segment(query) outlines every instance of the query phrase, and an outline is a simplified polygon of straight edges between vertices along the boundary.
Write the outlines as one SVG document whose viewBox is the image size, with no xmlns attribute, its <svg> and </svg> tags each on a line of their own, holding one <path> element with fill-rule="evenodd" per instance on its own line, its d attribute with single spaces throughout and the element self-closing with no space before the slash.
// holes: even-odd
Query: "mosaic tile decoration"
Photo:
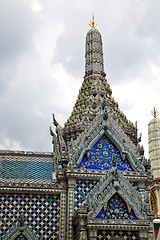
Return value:
<svg viewBox="0 0 160 240">
<path fill-rule="evenodd" d="M 44 195 L 14 194 L 0 194 L 0 237 L 6 234 L 10 227 L 18 221 L 20 215 L 20 211 L 24 210 L 24 219 L 26 224 L 31 227 L 36 234 L 40 236 L 43 234 L 45 239 L 54 239 L 59 240 L 59 232 L 60 210 L 60 200 L 59 196 L 54 195 L 48 195 L 42 194 Z"/>
<path fill-rule="evenodd" d="M 84 169 L 82 168 L 89 169 L 104 170 L 108 170 L 111 168 L 112 164 L 113 153 L 115 155 L 117 164 L 117 169 L 121 171 L 133 171 L 133 170 L 130 164 L 127 160 L 127 159 L 124 160 L 122 159 L 118 150 L 104 134 L 98 141 L 91 149 L 89 157 L 87 158 L 86 154 L 84 154 L 83 158 L 79 166 L 79 168 Z"/>
<path fill-rule="evenodd" d="M 108 231 L 103 231 L 99 230 L 97 236 L 97 240 L 108 240 L 115 237 L 119 238 L 117 237 L 127 240 L 138 240 L 138 233 L 134 231 L 123 231 L 119 230 L 121 231 L 117 230 L 119 231 L 114 230 Z"/>
<path fill-rule="evenodd" d="M 70 188 L 68 191 L 68 224 L 67 228 L 68 234 L 67 238 L 68 240 L 72 240 L 73 238 L 73 226 L 72 219 L 74 212 L 74 189 Z"/>
<path fill-rule="evenodd" d="M 133 187 L 135 187 L 136 190 L 140 189 L 139 188 L 137 183 L 135 182 L 130 182 Z"/>
<path fill-rule="evenodd" d="M 19 236 L 14 239 L 16 240 L 27 240 L 27 239 L 24 235 L 20 234 Z"/>
<path fill-rule="evenodd" d="M 82 190 L 85 194 L 86 196 L 88 192 L 89 193 L 92 188 L 93 190 L 93 188 L 97 182 L 98 181 L 92 180 L 94 181 L 88 180 L 77 180 L 76 182 L 76 186 L 74 194 L 75 194 L 74 205 L 74 210 L 76 211 L 81 205 L 82 199 L 83 201 L 83 197 Z"/>
<path fill-rule="evenodd" d="M 103 206 L 102 210 L 99 213 L 96 218 L 99 219 L 124 219 L 137 220 L 137 219 L 132 209 L 130 212 L 128 211 L 126 203 L 121 199 L 117 193 L 116 194 L 115 193 L 109 201 L 108 201 L 106 209 L 105 210 Z"/>
<path fill-rule="evenodd" d="M 60 222 L 60 238 L 61 240 L 65 240 L 65 232 L 66 224 L 65 220 L 66 212 L 66 191 L 62 191 L 61 194 L 61 198 L 60 202 L 61 200 L 60 207 L 61 211 Z"/>
<path fill-rule="evenodd" d="M 52 156 L 45 157 L 35 156 L 37 157 L 31 156 L 33 157 L 21 156 L 0 156 L 0 163 L 1 167 L 0 172 L 0 176 L 1 178 L 14 179 L 24 179 L 43 180 L 50 180 L 52 179 L 51 174 L 54 170 L 54 165 Z"/>
</svg>

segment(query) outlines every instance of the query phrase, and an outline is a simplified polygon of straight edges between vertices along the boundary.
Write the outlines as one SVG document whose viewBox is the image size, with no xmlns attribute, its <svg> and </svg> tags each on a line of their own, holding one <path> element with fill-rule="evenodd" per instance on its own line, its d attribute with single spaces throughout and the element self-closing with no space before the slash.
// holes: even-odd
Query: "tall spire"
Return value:
<svg viewBox="0 0 160 240">
<path fill-rule="evenodd" d="M 72 139 L 76 139 L 78 135 L 82 133 L 86 128 L 96 117 L 102 113 L 102 104 L 105 100 L 109 109 L 109 114 L 112 115 L 114 119 L 118 119 L 120 125 L 121 125 L 125 132 L 135 144 L 137 141 L 137 128 L 133 124 L 129 122 L 125 116 L 120 110 L 117 103 L 112 96 L 112 91 L 105 77 L 106 75 L 104 72 L 103 54 L 102 43 L 102 38 L 100 32 L 95 28 L 96 26 L 93 18 L 90 24 L 91 24 L 92 29 L 89 30 L 86 37 L 85 60 L 85 73 L 84 80 L 81 87 L 79 94 L 72 112 L 70 116 L 65 124 L 64 129 L 64 138 L 68 141 Z"/>
<path fill-rule="evenodd" d="M 159 114 L 157 110 L 155 108 L 155 106 L 153 111 L 151 111 L 152 116 L 155 118 L 157 118 L 158 115 L 159 117 Z"/>
<path fill-rule="evenodd" d="M 90 20 L 89 26 L 90 24 L 91 28 L 94 28 L 98 25 L 96 24 L 95 23 L 94 19 L 94 15 L 93 13 L 92 20 L 91 22 Z"/>
<path fill-rule="evenodd" d="M 94 21 L 94 15 L 89 25 L 93 28 L 89 30 L 86 37 L 86 41 L 85 56 L 85 77 L 88 76 L 98 74 L 104 76 L 105 76 L 104 69 L 103 53 L 102 44 L 102 38 L 100 33 L 95 27 L 97 26 Z"/>
</svg>

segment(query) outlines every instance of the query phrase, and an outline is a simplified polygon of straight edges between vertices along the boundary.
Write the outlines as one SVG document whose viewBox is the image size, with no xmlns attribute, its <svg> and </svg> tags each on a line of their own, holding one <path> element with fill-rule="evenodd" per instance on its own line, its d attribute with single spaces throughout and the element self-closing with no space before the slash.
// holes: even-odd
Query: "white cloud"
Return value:
<svg viewBox="0 0 160 240">
<path fill-rule="evenodd" d="M 39 2 L 38 0 L 31 0 L 30 3 L 31 10 L 34 12 L 38 12 L 42 10 L 42 6 Z"/>
<path fill-rule="evenodd" d="M 3 144 L 0 144 L 0 149 L 14 150 L 18 150 L 19 151 L 23 150 L 23 147 L 22 147 L 20 142 L 18 141 L 12 140 L 14 141 L 10 140 L 12 139 L 6 138 L 4 139 L 3 140 Z"/>
</svg>

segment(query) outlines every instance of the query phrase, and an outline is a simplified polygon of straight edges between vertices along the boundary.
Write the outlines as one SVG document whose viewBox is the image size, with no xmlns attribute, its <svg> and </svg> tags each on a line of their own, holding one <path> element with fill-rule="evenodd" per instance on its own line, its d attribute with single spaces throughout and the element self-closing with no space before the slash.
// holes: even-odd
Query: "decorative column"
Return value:
<svg viewBox="0 0 160 240">
<path fill-rule="evenodd" d="M 73 240 L 73 226 L 72 219 L 74 212 L 74 190 L 76 182 L 75 179 L 70 179 L 72 178 L 68 179 L 68 205 L 67 220 L 67 239 L 69 240 Z"/>
<path fill-rule="evenodd" d="M 78 212 L 79 224 L 80 240 L 86 240 L 88 239 L 87 236 L 86 222 L 87 212 L 87 208 L 84 207 L 84 208 L 79 209 Z"/>
<path fill-rule="evenodd" d="M 60 238 L 61 240 L 65 240 L 66 239 L 65 237 L 66 221 L 66 203 L 67 205 L 66 200 L 66 190 L 64 190 L 61 192 L 60 201 Z"/>
</svg>

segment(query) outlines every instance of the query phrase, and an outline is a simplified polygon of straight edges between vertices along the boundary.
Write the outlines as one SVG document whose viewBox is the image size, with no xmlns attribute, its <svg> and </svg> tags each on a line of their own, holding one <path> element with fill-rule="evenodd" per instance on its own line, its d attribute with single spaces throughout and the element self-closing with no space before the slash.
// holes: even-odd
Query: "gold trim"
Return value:
<svg viewBox="0 0 160 240">
<path fill-rule="evenodd" d="M 93 13 L 92 19 L 89 24 L 91 27 L 91 28 L 95 28 L 97 25 L 94 20 L 94 15 Z"/>
<path fill-rule="evenodd" d="M 159 114 L 157 110 L 155 108 L 155 106 L 153 111 L 151 111 L 152 116 L 155 118 L 157 118 L 158 115 L 159 117 Z"/>
</svg>

